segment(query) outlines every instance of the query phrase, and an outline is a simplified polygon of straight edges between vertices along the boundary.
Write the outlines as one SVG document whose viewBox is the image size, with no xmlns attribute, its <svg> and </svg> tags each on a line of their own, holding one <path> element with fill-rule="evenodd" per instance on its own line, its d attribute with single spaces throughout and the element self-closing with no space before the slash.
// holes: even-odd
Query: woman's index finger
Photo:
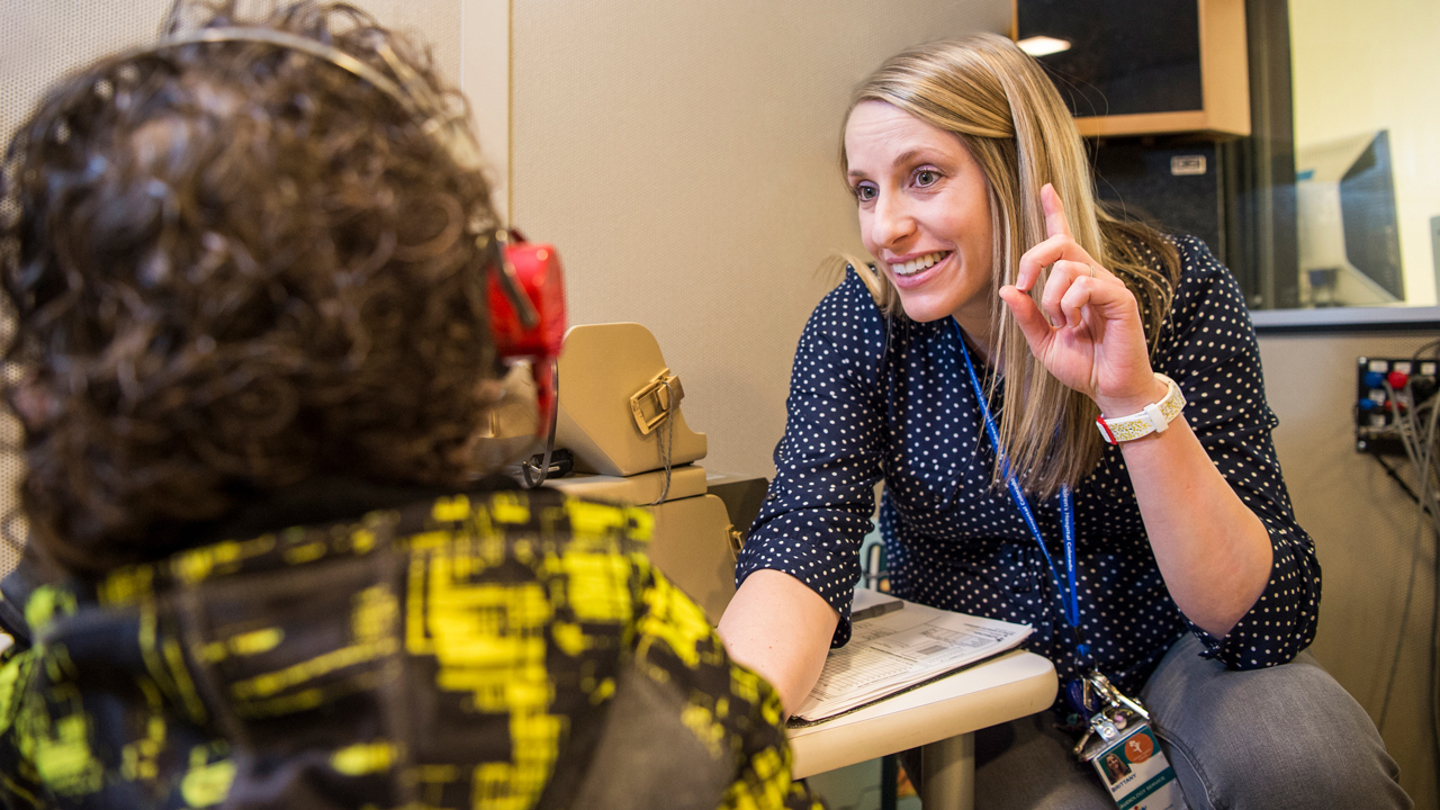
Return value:
<svg viewBox="0 0 1440 810">
<path fill-rule="evenodd" d="M 1071 235 L 1065 215 L 1064 205 L 1051 183 L 1047 183 L 1042 187 L 1041 194 L 1042 207 L 1045 217 L 1047 236 Z"/>
</svg>

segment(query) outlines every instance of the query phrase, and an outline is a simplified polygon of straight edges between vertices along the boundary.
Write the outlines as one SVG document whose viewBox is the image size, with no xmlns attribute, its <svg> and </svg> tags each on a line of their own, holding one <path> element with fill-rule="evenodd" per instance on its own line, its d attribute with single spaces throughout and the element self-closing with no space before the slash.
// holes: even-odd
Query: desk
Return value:
<svg viewBox="0 0 1440 810">
<path fill-rule="evenodd" d="M 786 730 L 794 756 L 793 776 L 801 778 L 924 745 L 922 804 L 926 810 L 970 810 L 973 806 L 973 732 L 1050 708 L 1057 692 L 1057 679 L 1051 661 L 1023 650 L 1013 650 L 911 691 L 811 726 Z"/>
</svg>

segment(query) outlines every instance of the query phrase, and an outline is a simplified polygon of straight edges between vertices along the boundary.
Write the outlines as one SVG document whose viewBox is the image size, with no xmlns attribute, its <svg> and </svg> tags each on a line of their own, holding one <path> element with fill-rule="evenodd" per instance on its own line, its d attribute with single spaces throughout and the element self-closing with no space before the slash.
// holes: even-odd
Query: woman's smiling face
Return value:
<svg viewBox="0 0 1440 810">
<path fill-rule="evenodd" d="M 973 338 L 986 336 L 997 299 L 992 285 L 994 242 L 988 183 L 980 167 L 957 136 L 927 124 L 889 104 L 874 100 L 858 103 L 848 118 L 845 135 L 848 181 L 856 197 L 862 241 L 894 285 L 907 316 L 923 323 L 953 315 Z"/>
</svg>

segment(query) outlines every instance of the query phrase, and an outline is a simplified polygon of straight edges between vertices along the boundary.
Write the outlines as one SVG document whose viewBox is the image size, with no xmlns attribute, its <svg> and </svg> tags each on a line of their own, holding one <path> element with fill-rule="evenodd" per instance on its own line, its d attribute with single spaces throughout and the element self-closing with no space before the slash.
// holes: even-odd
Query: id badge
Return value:
<svg viewBox="0 0 1440 810">
<path fill-rule="evenodd" d="M 1098 750 L 1090 760 L 1121 810 L 1182 810 L 1186 807 L 1181 789 L 1173 771 L 1162 751 L 1148 721 L 1142 720 L 1124 731 L 1114 742 Z"/>
<path fill-rule="evenodd" d="M 1095 670 L 1067 686 L 1067 698 L 1076 710 L 1089 716 L 1088 729 L 1075 747 L 1076 756 L 1091 763 L 1121 810 L 1182 810 L 1186 808 L 1181 787 L 1159 745 L 1144 707 L 1118 690 L 1106 677 Z"/>
</svg>

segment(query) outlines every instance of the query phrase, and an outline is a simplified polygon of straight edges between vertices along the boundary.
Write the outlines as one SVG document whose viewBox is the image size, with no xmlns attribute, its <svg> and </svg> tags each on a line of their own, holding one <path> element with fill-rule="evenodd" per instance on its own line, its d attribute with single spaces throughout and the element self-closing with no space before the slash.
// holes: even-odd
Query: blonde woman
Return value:
<svg viewBox="0 0 1440 810">
<path fill-rule="evenodd" d="M 890 59 L 856 91 L 846 120 L 841 162 L 874 268 L 851 267 L 844 282 L 817 307 L 800 341 L 793 372 L 787 429 L 775 455 L 778 472 L 736 570 L 739 590 L 719 629 L 732 654 L 770 678 L 793 710 L 817 679 L 828 648 L 848 641 L 850 592 L 859 575 L 857 547 L 871 526 L 874 483 L 885 480 L 880 521 L 895 592 L 914 601 L 1034 625 L 1027 647 L 1054 660 L 1063 684 L 1094 670 L 1146 703 L 1191 807 L 1409 806 L 1378 735 L 1362 709 L 1303 651 L 1315 636 L 1321 577 L 1311 540 L 1295 522 L 1269 436 L 1276 419 L 1266 405 L 1256 342 L 1238 287 L 1201 242 L 1118 221 L 1097 207 L 1082 143 L 1055 89 L 1036 63 L 1003 37 L 984 35 L 921 47 Z M 1075 766 L 1061 702 L 1056 710 L 993 730 L 977 739 L 978 807 L 1114 807 L 1097 775 Z M 1065 564 L 1066 526 L 1073 527 L 1075 567 Z"/>
</svg>

